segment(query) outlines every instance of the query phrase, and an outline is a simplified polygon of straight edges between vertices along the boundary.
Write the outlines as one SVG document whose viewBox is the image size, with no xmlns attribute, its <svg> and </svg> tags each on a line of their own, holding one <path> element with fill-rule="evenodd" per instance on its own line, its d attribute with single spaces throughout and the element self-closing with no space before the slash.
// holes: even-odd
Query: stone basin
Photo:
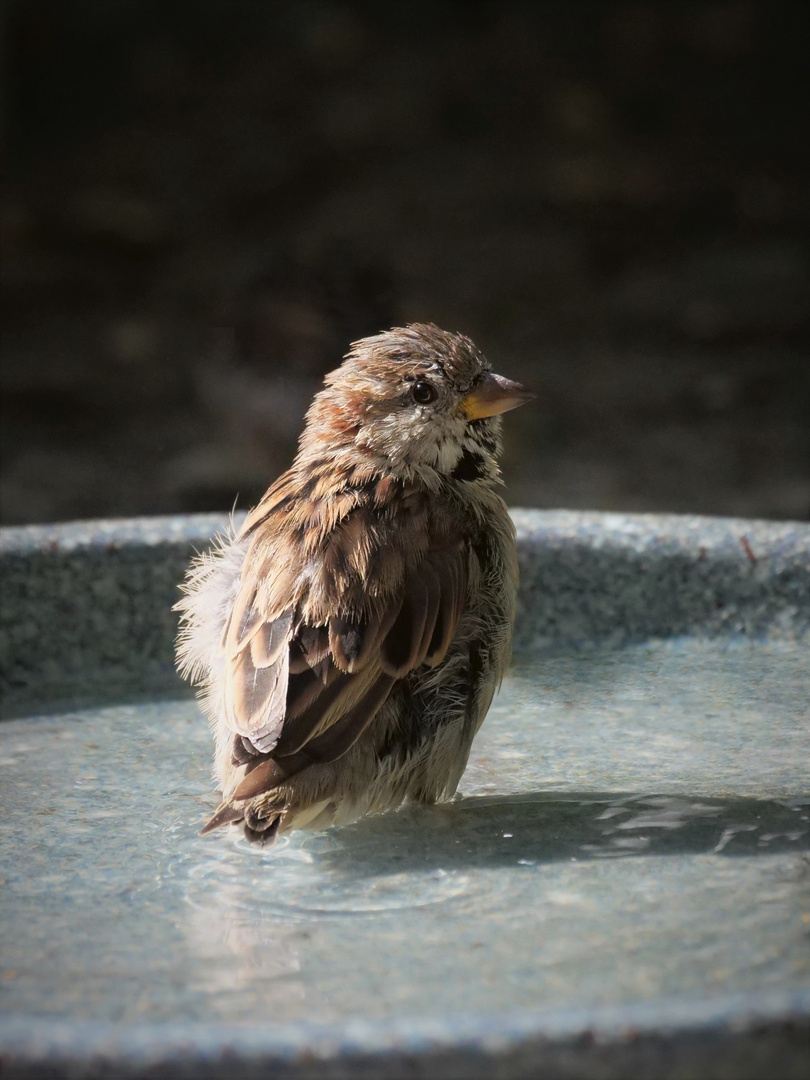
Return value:
<svg viewBox="0 0 810 1080">
<path fill-rule="evenodd" d="M 805 1077 L 810 1042 L 810 525 L 707 518 L 514 511 L 522 568 L 514 664 L 478 738 L 457 800 L 436 808 L 408 808 L 339 830 L 294 834 L 270 851 L 246 844 L 235 829 L 200 839 L 196 831 L 217 801 L 209 778 L 211 749 L 206 724 L 171 665 L 176 589 L 188 560 L 228 519 L 210 516 L 99 522 L 0 530 L 0 659 L 5 704 L 0 739 L 2 881 L 0 1058 L 8 1076 L 70 1076 L 511 1077 Z"/>
</svg>

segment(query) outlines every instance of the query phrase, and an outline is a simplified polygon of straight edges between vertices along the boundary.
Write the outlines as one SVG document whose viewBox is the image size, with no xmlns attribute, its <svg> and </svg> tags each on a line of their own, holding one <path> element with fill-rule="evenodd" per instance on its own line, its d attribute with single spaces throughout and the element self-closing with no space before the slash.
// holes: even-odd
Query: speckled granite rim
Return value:
<svg viewBox="0 0 810 1080">
<path fill-rule="evenodd" d="M 521 578 L 515 649 L 550 650 L 575 648 L 595 642 L 611 645 L 682 634 L 804 637 L 810 626 L 810 525 L 698 517 L 515 510 Z M 185 692 L 172 667 L 178 587 L 193 551 L 205 549 L 213 534 L 229 526 L 225 515 L 192 516 L 85 522 L 0 530 L 0 692 L 5 716 L 22 714 L 33 705 L 99 702 Z"/>
<path fill-rule="evenodd" d="M 540 1076 L 556 1080 L 627 1080 L 676 1080 L 685 1076 L 711 1078 L 803 1080 L 810 1043 L 810 993 L 773 993 L 756 999 L 738 996 L 704 1002 L 674 1000 L 653 1007 L 547 1010 L 497 1018 L 457 1018 L 449 1020 L 411 1020 L 288 1025 L 120 1024 L 0 1017 L 0 1059 L 5 1077 L 36 1078 L 70 1077 L 231 1078 L 236 1067 L 240 1078 L 288 1077 L 292 1080 L 351 1080 L 358 1076 L 391 1080 L 441 1078 L 445 1080 L 526 1080 Z"/>
</svg>

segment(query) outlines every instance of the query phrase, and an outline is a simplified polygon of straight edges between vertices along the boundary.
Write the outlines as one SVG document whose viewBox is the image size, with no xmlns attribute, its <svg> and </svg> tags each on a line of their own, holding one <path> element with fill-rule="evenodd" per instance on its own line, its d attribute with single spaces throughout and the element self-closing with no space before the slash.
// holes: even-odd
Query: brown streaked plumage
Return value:
<svg viewBox="0 0 810 1080">
<path fill-rule="evenodd" d="M 218 548 L 194 562 L 184 587 L 177 660 L 182 674 L 197 683 L 215 734 L 215 773 L 224 801 L 202 831 L 241 821 L 249 837 L 264 841 L 292 828 L 346 823 L 369 811 L 394 807 L 405 801 L 432 802 L 455 793 L 473 741 L 508 661 L 517 577 L 513 527 L 497 489 L 500 416 L 533 396 L 517 384 L 494 374 L 468 337 L 417 324 L 358 341 L 312 403 L 294 466 L 274 483 L 235 536 L 220 538 Z"/>
</svg>

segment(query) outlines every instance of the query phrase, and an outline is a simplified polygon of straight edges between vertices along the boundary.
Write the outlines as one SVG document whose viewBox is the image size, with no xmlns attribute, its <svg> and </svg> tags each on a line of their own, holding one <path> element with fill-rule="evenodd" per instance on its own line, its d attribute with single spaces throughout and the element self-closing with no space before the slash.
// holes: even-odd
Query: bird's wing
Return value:
<svg viewBox="0 0 810 1080">
<path fill-rule="evenodd" d="M 410 527 L 390 530 L 372 508 L 361 508 L 348 515 L 322 539 L 317 552 L 302 552 L 299 566 L 268 565 L 267 575 L 248 573 L 225 630 L 224 702 L 229 727 L 246 741 L 249 752 L 264 755 L 250 762 L 251 769 L 234 794 L 238 801 L 270 789 L 308 764 L 336 760 L 354 744 L 382 706 L 396 681 L 422 665 L 436 666 L 445 657 L 466 602 L 470 555 L 467 543 L 445 530 L 437 534 L 427 515 L 412 514 Z"/>
</svg>

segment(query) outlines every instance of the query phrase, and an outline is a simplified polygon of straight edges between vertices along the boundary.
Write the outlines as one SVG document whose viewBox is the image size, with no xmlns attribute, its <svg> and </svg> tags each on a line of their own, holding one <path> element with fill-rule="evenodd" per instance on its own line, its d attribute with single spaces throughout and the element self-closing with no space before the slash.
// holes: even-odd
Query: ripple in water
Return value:
<svg viewBox="0 0 810 1080">
<path fill-rule="evenodd" d="M 281 838 L 272 848 L 265 849 L 246 840 L 239 829 L 233 836 L 226 834 L 212 843 L 209 837 L 207 852 L 189 852 L 171 860 L 166 869 L 167 875 L 178 879 L 186 878 L 185 897 L 193 906 L 210 907 L 212 889 L 228 888 L 229 904 L 234 908 L 294 919 L 306 919 L 313 916 L 358 914 L 422 908 L 455 899 L 472 891 L 470 874 L 447 871 L 438 867 L 420 870 L 404 869 L 391 872 L 382 867 L 379 874 L 358 874 L 349 851 L 341 843 L 339 830 L 313 834 L 300 833 Z"/>
<path fill-rule="evenodd" d="M 424 908 L 453 901 L 456 913 L 496 914 L 508 893 L 511 910 L 537 901 L 528 894 L 543 888 L 538 879 L 550 864 L 657 855 L 712 854 L 734 855 L 808 849 L 808 826 L 806 801 L 725 800 L 639 795 L 595 798 L 513 797 L 464 799 L 437 809 L 410 808 L 320 833 L 299 832 L 281 838 L 272 849 L 251 844 L 238 829 L 189 844 L 175 828 L 167 839 L 177 847 L 168 856 L 165 875 L 181 884 L 184 898 L 193 905 L 211 907 L 212 893 L 225 888 L 230 906 L 240 910 L 298 920 L 317 916 L 359 914 Z"/>
</svg>

